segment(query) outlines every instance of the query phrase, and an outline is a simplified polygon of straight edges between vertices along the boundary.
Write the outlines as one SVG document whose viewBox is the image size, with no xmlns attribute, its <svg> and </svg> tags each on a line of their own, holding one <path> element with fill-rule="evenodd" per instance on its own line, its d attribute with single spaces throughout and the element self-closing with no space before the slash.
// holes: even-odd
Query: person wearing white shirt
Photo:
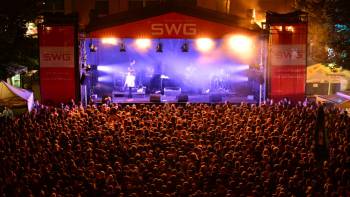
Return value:
<svg viewBox="0 0 350 197">
<path fill-rule="evenodd" d="M 128 74 L 127 74 L 124 86 L 125 86 L 129 89 L 128 98 L 131 98 L 132 96 L 132 88 L 136 87 L 135 86 L 135 74 L 134 76 L 132 72 L 128 72 Z"/>
</svg>

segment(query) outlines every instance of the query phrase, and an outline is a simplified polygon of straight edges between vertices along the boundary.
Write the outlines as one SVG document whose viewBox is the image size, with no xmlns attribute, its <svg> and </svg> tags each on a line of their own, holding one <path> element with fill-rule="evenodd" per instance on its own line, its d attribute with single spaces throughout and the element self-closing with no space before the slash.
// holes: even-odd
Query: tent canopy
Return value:
<svg viewBox="0 0 350 197">
<path fill-rule="evenodd" d="M 0 84 L 0 105 L 2 105 L 12 107 L 18 107 L 27 106 L 29 112 L 30 110 L 31 112 L 34 103 L 34 99 L 33 92 L 23 89 L 14 87 L 3 81 L 1 81 Z"/>
<path fill-rule="evenodd" d="M 350 71 L 344 69 L 336 72 L 332 72 L 328 67 L 324 65 L 319 63 L 320 64 L 315 64 L 307 67 L 307 83 L 329 83 L 327 82 L 334 83 L 340 83 L 341 85 L 341 90 L 343 90 L 347 89 L 350 83 L 349 81 L 350 77 Z"/>
<path fill-rule="evenodd" d="M 25 68 L 25 66 L 13 63 L 3 64 L 1 62 L 0 67 L 5 69 L 2 71 L 5 78 L 14 76 L 14 75 L 18 74 L 22 74 L 27 72 L 28 70 L 26 66 Z"/>
</svg>

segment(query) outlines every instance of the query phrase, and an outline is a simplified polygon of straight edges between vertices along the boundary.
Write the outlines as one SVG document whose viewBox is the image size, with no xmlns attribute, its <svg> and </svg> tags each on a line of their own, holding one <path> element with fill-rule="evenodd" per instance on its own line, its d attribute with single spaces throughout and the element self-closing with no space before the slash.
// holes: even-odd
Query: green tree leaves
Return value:
<svg viewBox="0 0 350 197">
<path fill-rule="evenodd" d="M 346 0 L 296 0 L 296 8 L 304 11 L 309 14 L 309 37 L 310 55 L 309 63 L 334 63 L 338 66 L 341 66 L 350 70 L 350 8 L 350 1 Z M 333 53 L 329 53 L 330 50 Z"/>
</svg>

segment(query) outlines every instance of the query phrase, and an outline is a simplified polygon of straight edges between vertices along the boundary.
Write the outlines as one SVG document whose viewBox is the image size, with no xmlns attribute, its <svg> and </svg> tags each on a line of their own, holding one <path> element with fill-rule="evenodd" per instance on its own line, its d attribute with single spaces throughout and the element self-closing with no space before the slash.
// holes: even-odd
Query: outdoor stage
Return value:
<svg viewBox="0 0 350 197">
<path fill-rule="evenodd" d="M 216 23 L 216 31 L 211 32 L 203 31 L 214 24 L 203 21 L 193 26 L 195 31 L 190 35 L 172 30 L 167 34 L 161 35 L 156 32 L 140 36 L 139 34 L 132 35 L 129 30 L 117 30 L 121 26 L 115 26 L 90 32 L 89 37 L 82 40 L 80 59 L 81 59 L 81 97 L 86 101 L 93 97 L 97 102 L 103 100 L 98 98 L 111 97 L 113 102 L 118 103 L 222 103 L 226 102 L 235 103 L 257 103 L 260 87 L 263 76 L 263 64 L 261 56 L 259 34 L 253 31 L 238 29 Z M 153 18 L 158 25 L 158 20 L 163 21 L 163 19 L 176 18 L 186 21 L 190 19 L 191 23 L 199 19 L 172 13 Z M 132 92 L 132 99 L 128 99 L 128 90 Z M 134 28 L 139 28 L 139 24 L 130 23 Z M 135 32 L 144 32 L 140 28 Z M 177 24 L 173 24 L 169 27 L 174 28 Z"/>
</svg>

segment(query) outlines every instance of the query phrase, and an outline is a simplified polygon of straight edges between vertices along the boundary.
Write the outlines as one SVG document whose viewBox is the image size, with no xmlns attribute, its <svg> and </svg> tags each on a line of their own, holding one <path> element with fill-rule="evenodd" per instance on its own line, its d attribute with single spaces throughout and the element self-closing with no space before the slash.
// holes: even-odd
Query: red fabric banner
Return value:
<svg viewBox="0 0 350 197">
<path fill-rule="evenodd" d="M 41 28 L 39 28 L 39 42 L 40 46 L 47 47 L 53 47 L 57 46 L 61 47 L 66 46 L 74 46 L 74 26 L 44 26 Z"/>
<path fill-rule="evenodd" d="M 71 99 L 75 99 L 75 93 L 76 89 L 75 84 L 75 72 L 74 68 L 69 68 L 58 67 L 54 68 L 40 68 L 40 82 L 41 94 L 42 102 L 46 104 L 58 104 L 62 102 L 67 103 Z"/>
<path fill-rule="evenodd" d="M 285 25 L 272 26 L 270 30 L 270 41 L 271 45 L 270 52 L 270 58 L 269 77 L 270 90 L 269 95 L 272 99 L 277 100 L 283 99 L 285 97 L 289 98 L 295 101 L 303 100 L 305 96 L 306 70 L 306 64 L 307 56 L 306 52 L 307 34 L 307 28 L 306 24 L 292 24 Z"/>
<path fill-rule="evenodd" d="M 174 12 L 166 14 L 160 16 L 152 17 L 134 22 L 106 28 L 94 31 L 90 33 L 90 37 L 101 38 L 107 37 L 128 38 L 138 38 L 142 37 L 151 38 L 194 38 L 201 37 L 220 38 L 224 36 L 233 32 L 236 33 L 249 33 L 248 31 L 242 28 L 238 28 L 209 21 L 200 19 L 198 18 L 180 14 Z"/>
<path fill-rule="evenodd" d="M 39 29 L 40 57 L 40 77 L 41 99 L 42 103 L 47 104 L 58 104 L 62 102 L 67 102 L 71 99 L 76 99 L 76 90 L 75 67 L 74 40 L 75 42 L 74 33 L 74 26 L 70 26 L 46 26 Z"/>
</svg>

